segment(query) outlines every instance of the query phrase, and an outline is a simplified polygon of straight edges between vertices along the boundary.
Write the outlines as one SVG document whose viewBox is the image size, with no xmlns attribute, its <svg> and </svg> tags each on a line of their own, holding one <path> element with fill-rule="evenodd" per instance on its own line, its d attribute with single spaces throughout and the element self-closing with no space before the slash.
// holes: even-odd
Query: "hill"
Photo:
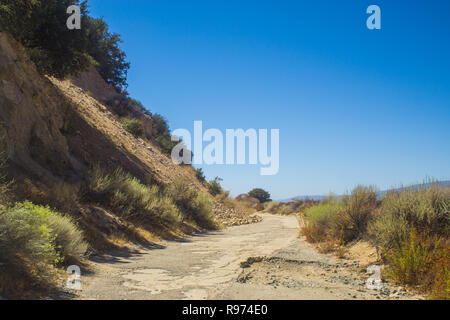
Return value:
<svg viewBox="0 0 450 320">
<path fill-rule="evenodd" d="M 289 202 L 297 200 L 308 200 L 306 199 L 322 200 L 327 197 L 325 196 L 327 195 L 304 195 L 300 196 L 296 196 L 288 199 L 279 200 L 278 202 Z M 381 196 L 386 193 L 392 191 L 397 191 L 402 189 L 404 187 L 398 187 L 400 188 L 395 188 L 382 191 L 380 191 L 379 196 Z M 438 185 L 444 187 L 450 187 L 450 180 L 445 180 L 447 181 L 441 181 L 437 182 Z M 406 188 L 416 189 L 424 185 L 422 184 L 417 184 L 409 186 Z M 426 187 L 430 185 L 432 183 L 425 183 Z"/>
</svg>

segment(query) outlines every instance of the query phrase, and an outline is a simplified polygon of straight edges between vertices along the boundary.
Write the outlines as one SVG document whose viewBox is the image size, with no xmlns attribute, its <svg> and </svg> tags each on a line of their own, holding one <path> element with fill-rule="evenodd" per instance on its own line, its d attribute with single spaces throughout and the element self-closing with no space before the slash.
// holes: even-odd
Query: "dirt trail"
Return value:
<svg viewBox="0 0 450 320">
<path fill-rule="evenodd" d="M 79 294 L 79 299 L 384 299 L 389 298 L 396 299 L 413 298 L 403 293 L 387 287 L 382 291 L 366 289 L 366 276 L 353 261 L 339 260 L 320 254 L 306 242 L 297 238 L 298 228 L 296 218 L 291 216 L 276 216 L 264 214 L 262 223 L 233 227 L 222 231 L 189 237 L 186 241 L 166 243 L 167 248 L 142 251 L 128 258 L 105 256 L 93 263 L 94 272 L 81 277 L 83 290 Z"/>
</svg>

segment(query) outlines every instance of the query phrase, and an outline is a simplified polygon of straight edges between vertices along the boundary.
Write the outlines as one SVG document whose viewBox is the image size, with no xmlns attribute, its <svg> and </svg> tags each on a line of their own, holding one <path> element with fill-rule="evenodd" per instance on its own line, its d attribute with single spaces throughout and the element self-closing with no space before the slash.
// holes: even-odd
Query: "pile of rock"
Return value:
<svg viewBox="0 0 450 320">
<path fill-rule="evenodd" d="M 213 213 L 219 222 L 220 221 L 225 227 L 255 223 L 262 221 L 261 217 L 257 215 L 250 215 L 246 213 L 224 205 L 219 202 L 216 202 L 213 209 Z"/>
</svg>

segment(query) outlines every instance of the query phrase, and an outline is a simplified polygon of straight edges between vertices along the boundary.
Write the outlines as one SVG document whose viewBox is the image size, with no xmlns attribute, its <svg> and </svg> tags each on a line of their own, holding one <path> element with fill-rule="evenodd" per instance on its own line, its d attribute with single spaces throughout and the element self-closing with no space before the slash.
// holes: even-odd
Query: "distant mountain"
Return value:
<svg viewBox="0 0 450 320">
<path fill-rule="evenodd" d="M 298 196 L 291 198 L 277 201 L 280 202 L 291 202 L 297 200 L 307 200 L 311 199 L 318 200 L 322 200 L 327 197 L 326 196 L 320 195 L 305 195 L 301 196 Z"/>
<path fill-rule="evenodd" d="M 417 184 L 406 187 L 409 189 L 417 189 L 422 186 L 424 185 L 427 187 L 431 185 L 433 183 L 427 183 L 423 184 Z M 450 180 L 445 180 L 447 181 L 440 181 L 436 183 L 439 185 L 439 186 L 449 188 L 450 186 Z M 398 187 L 400 188 L 391 189 L 383 191 L 380 192 L 380 196 L 390 191 L 398 191 L 403 189 L 405 187 Z"/>
<path fill-rule="evenodd" d="M 278 201 L 281 202 L 289 202 L 297 200 L 305 200 L 307 199 L 322 200 L 326 198 L 326 195 L 303 195 L 301 196 L 296 196 L 288 199 L 280 200 Z M 445 180 L 447 181 L 441 181 L 437 182 L 439 186 L 450 188 L 450 180 Z M 403 189 L 403 187 L 399 187 L 399 188 L 390 189 L 382 191 L 380 191 L 379 195 L 380 197 L 384 194 L 390 191 L 397 191 Z M 409 186 L 406 188 L 413 189 L 417 189 L 424 184 L 416 184 L 414 185 Z M 430 183 L 425 183 L 425 186 L 429 186 L 432 184 Z M 339 197 L 341 196 L 336 196 Z"/>
</svg>

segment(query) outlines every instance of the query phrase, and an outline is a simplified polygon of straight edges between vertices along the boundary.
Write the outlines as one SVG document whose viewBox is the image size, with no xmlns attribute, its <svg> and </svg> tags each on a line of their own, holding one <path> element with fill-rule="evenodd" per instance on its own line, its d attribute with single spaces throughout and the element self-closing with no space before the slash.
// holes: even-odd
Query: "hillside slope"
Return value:
<svg viewBox="0 0 450 320">
<path fill-rule="evenodd" d="M 135 137 L 123 129 L 118 116 L 114 114 L 103 104 L 92 97 L 90 92 L 73 84 L 72 80 L 60 80 L 40 75 L 20 44 L 7 34 L 0 33 L 0 108 L 1 138 L 0 147 L 6 160 L 6 173 L 9 179 L 14 180 L 14 196 L 16 201 L 31 200 L 39 204 L 54 204 L 47 200 L 54 193 L 58 193 L 63 186 L 77 186 L 85 183 L 90 177 L 90 170 L 97 165 L 111 171 L 119 168 L 137 178 L 143 183 L 162 186 L 170 185 L 181 179 L 211 199 L 205 187 L 195 177 L 193 167 L 176 165 L 149 140 Z M 90 243 L 104 248 L 106 238 L 130 232 L 134 227 L 116 213 L 101 207 L 95 202 L 83 202 L 73 215 L 83 228 Z M 64 196 L 72 197 L 69 187 Z M 71 202 L 62 204 L 71 207 Z"/>
<path fill-rule="evenodd" d="M 4 126 L 2 146 L 6 152 L 16 177 L 25 176 L 43 182 L 50 180 L 76 180 L 84 177 L 92 163 L 103 162 L 113 167 L 120 166 L 142 180 L 150 179 L 158 183 L 170 183 L 179 178 L 187 178 L 199 190 L 206 191 L 204 187 L 196 180 L 192 168 L 174 165 L 167 155 L 162 154 L 156 146 L 144 139 L 136 138 L 124 130 L 117 117 L 107 107 L 91 97 L 89 93 L 78 87 L 68 80 L 62 81 L 52 78 L 46 78 L 40 76 L 20 45 L 8 35 L 0 33 L 0 117 Z"/>
</svg>

